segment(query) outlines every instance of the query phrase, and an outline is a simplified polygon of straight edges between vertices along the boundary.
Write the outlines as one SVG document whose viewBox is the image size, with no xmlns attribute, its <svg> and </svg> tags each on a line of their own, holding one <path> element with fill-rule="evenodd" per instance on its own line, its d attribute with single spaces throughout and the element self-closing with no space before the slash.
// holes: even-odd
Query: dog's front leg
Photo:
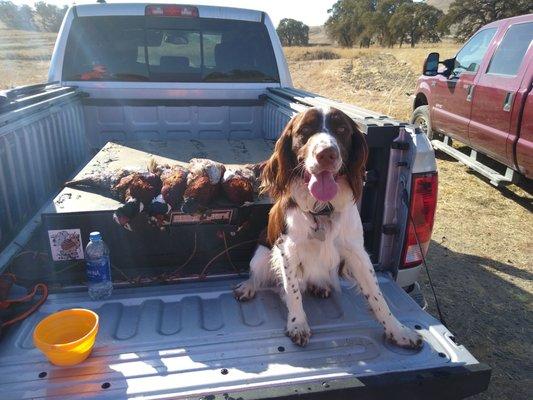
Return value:
<svg viewBox="0 0 533 400">
<path fill-rule="evenodd" d="M 366 298 L 375 317 L 384 327 L 387 340 L 403 348 L 420 348 L 422 345 L 422 338 L 416 331 L 401 324 L 391 312 L 380 289 L 374 268 L 368 255 L 362 246 L 347 248 L 344 255 L 349 274 L 349 278 L 354 277 L 362 293 Z"/>
<path fill-rule="evenodd" d="M 310 339 L 311 333 L 303 307 L 301 290 L 300 290 L 298 278 L 298 270 L 300 263 L 296 253 L 294 244 L 290 243 L 289 239 L 279 241 L 274 247 L 272 253 L 272 265 L 280 274 L 283 291 L 283 298 L 288 309 L 288 316 L 286 333 L 294 343 L 300 346 L 305 346 Z"/>
</svg>

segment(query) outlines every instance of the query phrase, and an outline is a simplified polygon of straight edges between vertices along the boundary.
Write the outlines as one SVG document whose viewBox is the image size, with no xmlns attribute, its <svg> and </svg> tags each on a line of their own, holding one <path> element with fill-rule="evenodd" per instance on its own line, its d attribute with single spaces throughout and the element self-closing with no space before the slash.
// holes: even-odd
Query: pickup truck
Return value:
<svg viewBox="0 0 533 400">
<path fill-rule="evenodd" d="M 533 14 L 493 22 L 481 28 L 468 40 L 454 58 L 440 61 L 438 53 L 430 53 L 424 65 L 423 76 L 419 78 L 415 91 L 412 122 L 418 124 L 432 141 L 435 148 L 447 153 L 488 178 L 495 185 L 510 183 L 515 177 L 515 171 L 529 179 L 533 178 L 533 48 Z M 502 164 L 505 169 L 505 173 L 497 166 L 492 168 L 478 158 L 477 151 Z M 451 138 L 463 143 L 472 149 L 470 157 L 451 146 Z M 444 142 L 439 140 L 444 135 Z"/>
<path fill-rule="evenodd" d="M 430 242 L 437 197 L 437 176 L 434 152 L 427 137 L 415 127 L 364 109 L 293 88 L 284 54 L 273 25 L 265 12 L 221 7 L 141 4 L 95 4 L 72 6 L 66 14 L 54 49 L 47 83 L 6 91 L 0 109 L 0 269 L 16 274 L 20 286 L 45 281 L 51 292 L 46 302 L 32 316 L 2 332 L 0 340 L 0 391 L 3 399 L 72 398 L 287 399 L 291 398 L 432 399 L 464 398 L 487 389 L 491 368 L 477 361 L 450 331 L 415 302 L 421 265 Z M 303 300 L 315 336 L 306 348 L 296 347 L 284 333 L 285 308 L 276 293 L 265 288 L 248 304 L 233 299 L 232 287 L 245 279 L 260 227 L 264 228 L 270 201 L 211 211 L 201 221 L 179 213 L 164 230 L 142 226 L 130 232 L 112 221 L 118 202 L 101 194 L 62 185 L 68 179 L 133 163 L 143 166 L 151 158 L 172 163 L 203 156 L 228 164 L 258 163 L 270 155 L 275 141 L 292 115 L 311 106 L 335 106 L 351 116 L 366 135 L 370 151 L 363 197 L 360 205 L 366 248 L 377 272 L 382 292 L 398 320 L 422 333 L 425 343 L 420 351 L 404 350 L 388 344 L 380 326 L 367 309 L 364 297 L 347 284 L 329 300 L 307 297 Z M 91 309 L 100 315 L 100 328 L 93 353 L 82 365 L 61 368 L 50 364 L 32 343 L 32 329 L 46 315 L 73 306 Z M 111 249 L 114 289 L 112 297 L 94 302 L 88 298 L 82 250 L 92 229 L 100 231 Z"/>
</svg>

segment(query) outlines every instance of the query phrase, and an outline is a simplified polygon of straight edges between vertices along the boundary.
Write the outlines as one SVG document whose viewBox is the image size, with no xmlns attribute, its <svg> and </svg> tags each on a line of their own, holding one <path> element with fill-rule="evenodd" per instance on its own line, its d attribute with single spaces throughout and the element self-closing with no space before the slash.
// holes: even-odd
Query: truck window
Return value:
<svg viewBox="0 0 533 400">
<path fill-rule="evenodd" d="M 487 71 L 487 73 L 514 76 L 517 74 L 523 61 L 524 56 L 533 40 L 533 22 L 528 22 L 514 25 L 509 28 L 494 55 L 493 56 Z"/>
<path fill-rule="evenodd" d="M 497 28 L 489 28 L 478 32 L 466 43 L 456 56 L 454 68 L 452 75 L 458 77 L 463 71 L 476 73 L 482 60 L 493 37 L 497 30 Z"/>
<path fill-rule="evenodd" d="M 73 22 L 67 42 L 63 71 L 63 80 L 70 81 L 86 80 L 91 81 L 142 81 L 165 82 L 279 82 L 277 65 L 269 35 L 264 24 L 256 22 L 200 18 L 167 18 L 128 16 L 77 17 Z"/>
</svg>

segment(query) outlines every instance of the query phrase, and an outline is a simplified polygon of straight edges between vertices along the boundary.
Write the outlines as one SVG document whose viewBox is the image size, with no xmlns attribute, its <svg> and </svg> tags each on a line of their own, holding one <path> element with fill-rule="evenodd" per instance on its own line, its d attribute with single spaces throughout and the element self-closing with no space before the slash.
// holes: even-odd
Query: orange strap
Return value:
<svg viewBox="0 0 533 400">
<path fill-rule="evenodd" d="M 0 325 L 0 329 L 8 326 L 25 319 L 39 308 L 46 300 L 48 296 L 48 287 L 42 283 L 37 283 L 33 288 L 28 294 L 20 298 L 12 300 L 6 300 L 1 303 L 10 305 L 9 304 L 25 302 L 32 300 L 38 293 L 39 289 L 41 292 L 41 298 L 27 310 L 19 315 L 11 319 L 4 322 Z"/>
</svg>

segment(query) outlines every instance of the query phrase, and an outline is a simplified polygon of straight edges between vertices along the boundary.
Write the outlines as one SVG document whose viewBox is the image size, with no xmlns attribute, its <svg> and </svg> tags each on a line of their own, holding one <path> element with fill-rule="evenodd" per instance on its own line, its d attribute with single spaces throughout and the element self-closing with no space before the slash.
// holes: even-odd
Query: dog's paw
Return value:
<svg viewBox="0 0 533 400">
<path fill-rule="evenodd" d="M 403 325 L 399 325 L 398 328 L 393 331 L 386 331 L 386 336 L 388 341 L 393 344 L 402 348 L 409 349 L 420 349 L 423 344 L 423 338 L 419 333 L 412 329 Z"/>
<path fill-rule="evenodd" d="M 234 296 L 236 300 L 241 301 L 247 301 L 252 299 L 255 295 L 255 289 L 253 284 L 252 283 L 248 281 L 244 281 L 237 285 L 233 290 Z"/>
<path fill-rule="evenodd" d="M 288 321 L 287 326 L 286 335 L 290 337 L 293 343 L 299 346 L 303 347 L 307 345 L 311 336 L 311 332 L 310 328 L 308 324 L 305 320 L 301 321 L 293 321 L 292 319 Z"/>
<path fill-rule="evenodd" d="M 328 286 L 324 286 L 324 287 L 312 284 L 309 284 L 307 288 L 307 292 L 313 296 L 316 297 L 324 299 L 329 298 L 331 295 L 331 288 Z"/>
</svg>

